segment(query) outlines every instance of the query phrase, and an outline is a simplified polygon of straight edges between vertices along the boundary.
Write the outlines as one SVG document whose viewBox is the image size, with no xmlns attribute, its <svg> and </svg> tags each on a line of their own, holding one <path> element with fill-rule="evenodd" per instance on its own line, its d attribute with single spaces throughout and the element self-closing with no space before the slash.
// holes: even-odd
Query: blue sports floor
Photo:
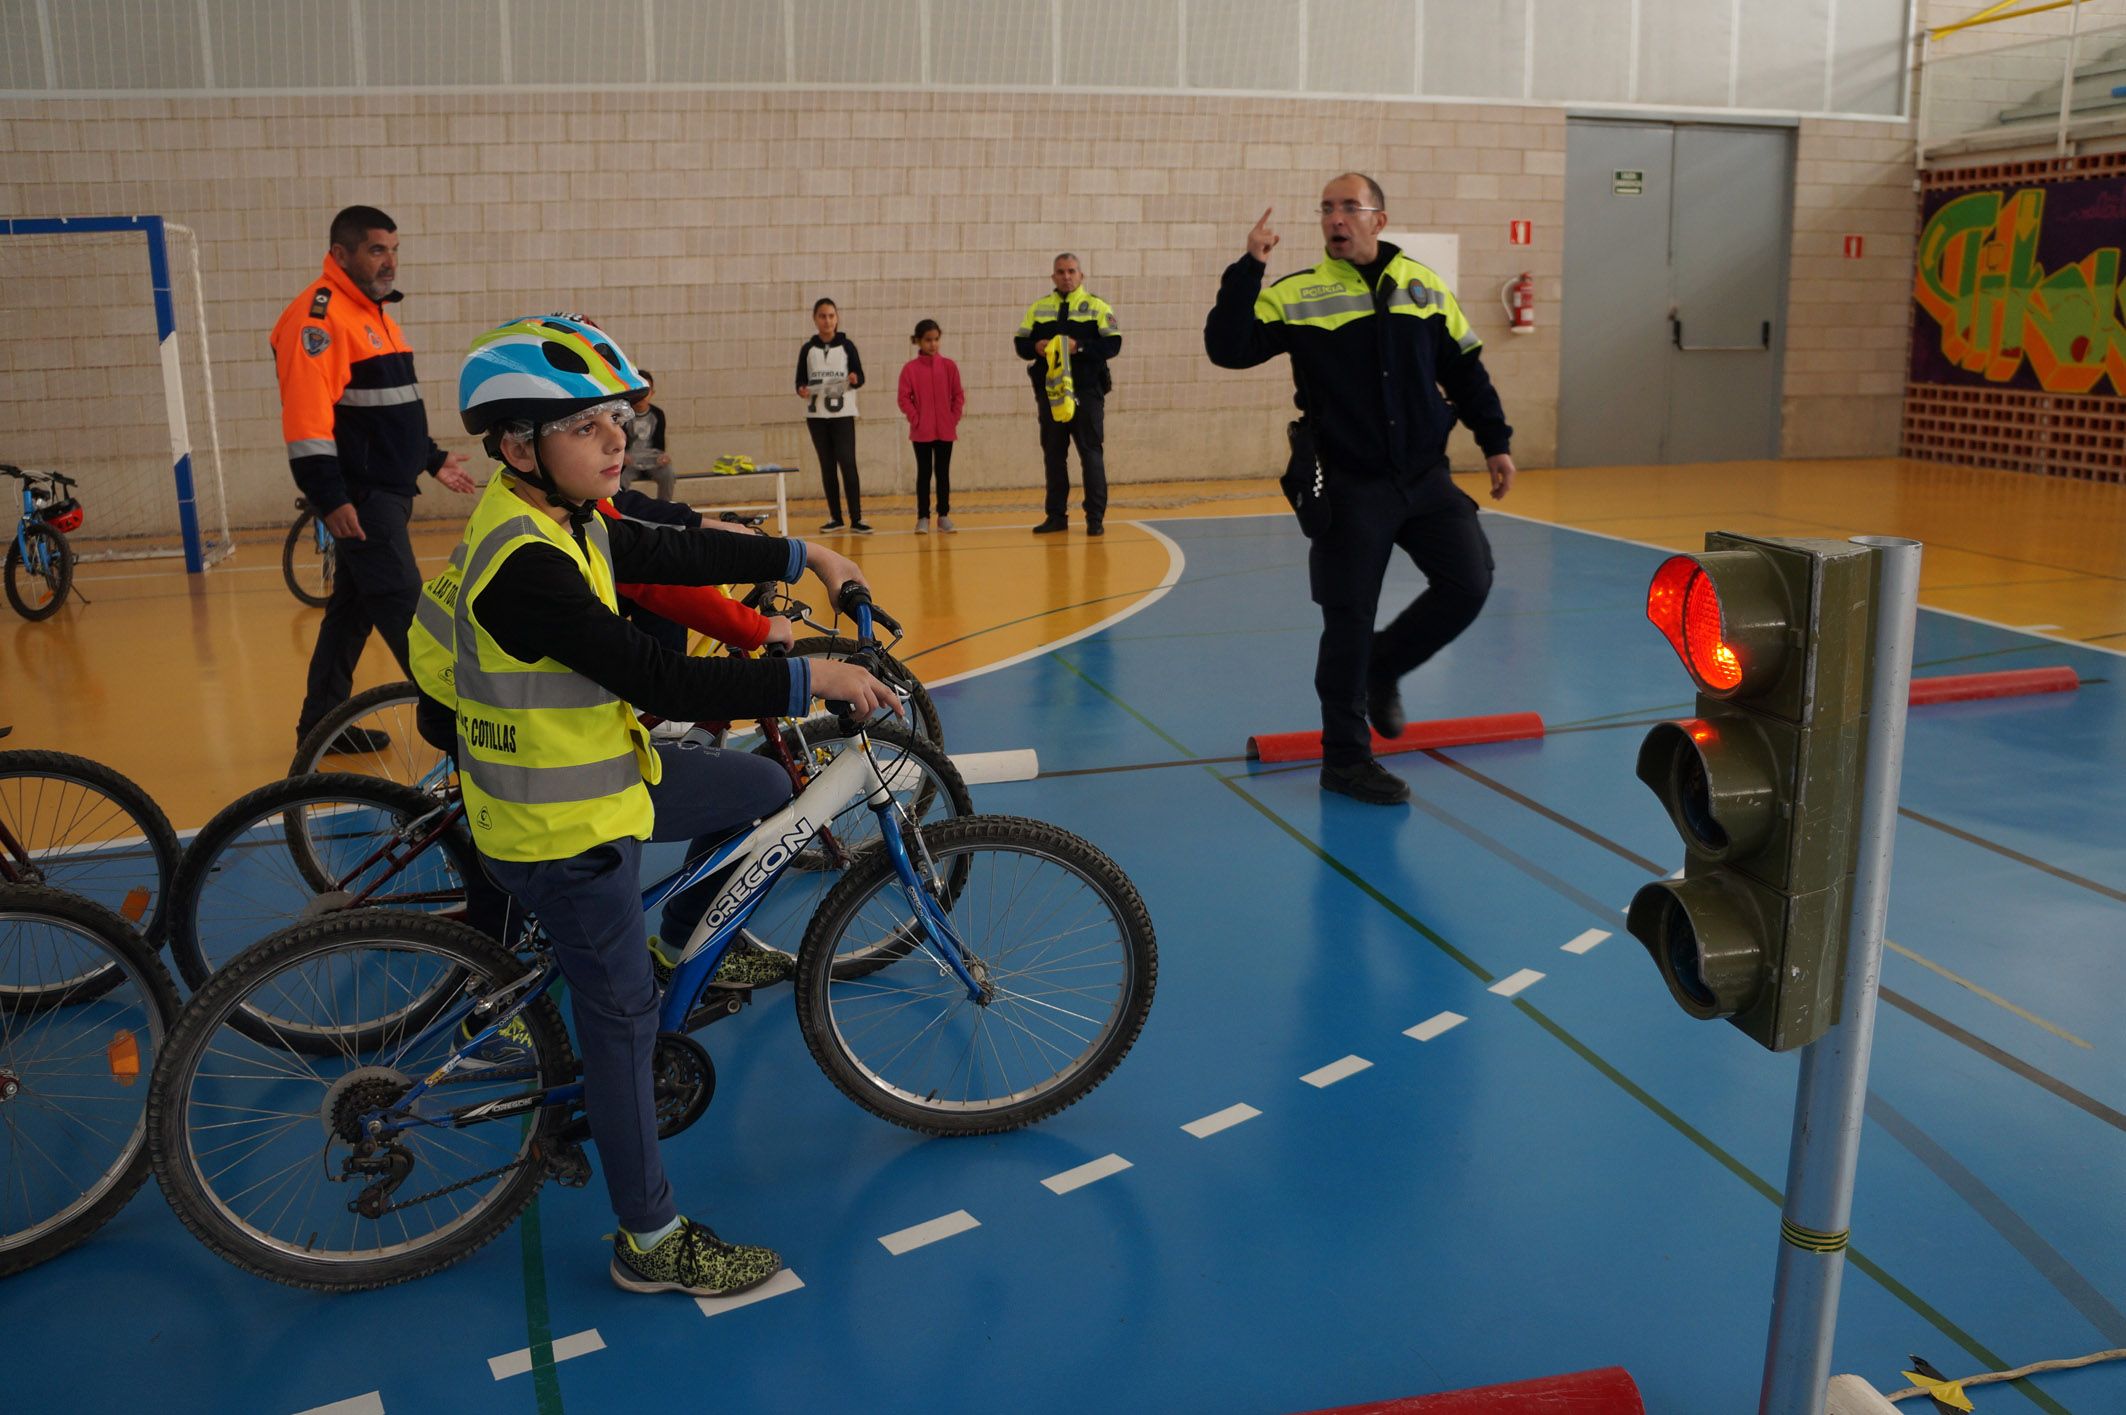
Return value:
<svg viewBox="0 0 2126 1415">
<path fill-rule="evenodd" d="M 781 993 L 704 1035 L 721 1073 L 710 1115 L 666 1148 L 685 1209 L 733 1238 L 777 1245 L 802 1286 L 710 1316 L 689 1299 L 629 1297 L 607 1280 L 603 1191 L 551 1188 L 521 1225 L 459 1267 L 405 1288 L 330 1299 L 253 1280 L 193 1243 L 150 1187 L 85 1248 L 0 1286 L 0 1328 L 10 1335 L 0 1406 L 12 1411 L 1295 1411 L 1621 1363 L 1663 1415 L 1754 1410 L 1767 1320 L 1796 1064 L 1678 1011 L 1619 914 L 1635 888 L 1681 862 L 1671 826 L 1630 769 L 1645 721 L 1688 710 L 1681 671 L 1639 611 L 1659 550 L 1490 514 L 1499 588 L 1477 626 L 1405 686 L 1414 718 L 1535 709 L 1553 728 L 1545 741 L 1390 758 L 1417 792 L 1412 808 L 1380 810 L 1320 793 L 1312 767 L 1269 769 L 1240 759 L 1249 732 L 1315 726 L 1303 543 L 1287 517 L 1163 522 L 1185 564 L 1172 588 L 1143 611 L 1037 658 L 935 690 L 955 753 L 1037 747 L 1039 779 L 975 788 L 976 808 L 1044 817 L 1094 839 L 1136 878 L 1159 930 L 1159 995 L 1137 1049 L 1092 1097 L 1035 1130 L 979 1141 L 925 1140 L 860 1112 L 816 1071 Z M 1891 1389 L 1912 1352 L 1955 1374 L 2126 1345 L 2126 1086 L 2114 1024 L 2126 981 L 2126 708 L 2118 657 L 1923 611 L 1919 672 L 2070 663 L 2088 681 L 2077 693 L 1913 712 L 1883 998 L 1835 1367 Z M 2126 1412 L 2126 1364 L 1976 1392 L 1980 1411 Z M 954 1214 L 973 1226 L 895 1256 L 879 1238 Z M 1040 1181 L 1112 1155 L 1111 1174 L 1058 1195 Z M 1389 580 L 1395 604 L 1418 587 L 1406 563 Z"/>
</svg>

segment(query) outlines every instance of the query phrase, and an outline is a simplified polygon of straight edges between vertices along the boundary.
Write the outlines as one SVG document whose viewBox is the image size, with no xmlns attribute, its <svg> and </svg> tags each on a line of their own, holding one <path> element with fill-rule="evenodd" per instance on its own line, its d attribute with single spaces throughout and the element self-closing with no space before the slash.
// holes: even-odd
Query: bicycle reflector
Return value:
<svg viewBox="0 0 2126 1415">
<path fill-rule="evenodd" d="M 137 1039 L 132 1031 L 120 1028 L 112 1037 L 106 1048 L 109 1074 L 123 1086 L 131 1086 L 141 1076 L 141 1056 Z"/>
<path fill-rule="evenodd" d="M 1727 1019 L 1764 1046 L 1780 1051 L 1812 1041 L 1837 1020 L 1856 836 L 1864 727 L 1872 564 L 1867 550 L 1838 541 L 1780 541 L 1713 534 L 1700 554 L 1672 556 L 1657 569 L 1648 589 L 1647 616 L 1674 649 L 1698 691 L 1694 716 L 1654 726 L 1641 744 L 1635 772 L 1664 805 L 1686 851 L 1682 876 L 1648 884 L 1632 900 L 1626 925 L 1652 955 L 1675 1001 L 1696 1019 Z"/>
</svg>

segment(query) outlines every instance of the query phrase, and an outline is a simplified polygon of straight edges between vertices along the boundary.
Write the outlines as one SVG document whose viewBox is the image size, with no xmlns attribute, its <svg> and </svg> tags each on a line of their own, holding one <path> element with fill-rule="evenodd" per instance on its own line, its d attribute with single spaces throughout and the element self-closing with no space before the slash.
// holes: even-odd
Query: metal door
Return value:
<svg viewBox="0 0 2126 1415">
<path fill-rule="evenodd" d="M 1778 456 L 1780 357 L 1792 163 L 1791 133 L 1787 129 L 1574 120 L 1568 130 L 1567 233 L 1560 370 L 1559 464 L 1637 464 L 1767 458 Z"/>
</svg>

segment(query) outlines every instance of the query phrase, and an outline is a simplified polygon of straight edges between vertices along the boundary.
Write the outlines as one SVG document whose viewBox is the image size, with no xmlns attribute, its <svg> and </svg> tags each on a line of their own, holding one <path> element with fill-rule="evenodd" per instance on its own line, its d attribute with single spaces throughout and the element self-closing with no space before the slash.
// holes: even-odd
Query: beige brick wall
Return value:
<svg viewBox="0 0 2126 1415">
<path fill-rule="evenodd" d="M 1797 140 L 1783 397 L 1782 453 L 1794 457 L 1891 455 L 1897 447 L 1904 379 L 1917 204 L 1912 135 L 1909 126 L 1804 119 Z M 1862 257 L 1848 258 L 1844 249 L 1846 235 L 1862 236 Z"/>
<path fill-rule="evenodd" d="M 890 392 L 916 318 L 937 317 L 970 392 L 955 476 L 967 488 L 1039 483 L 1031 394 L 1008 341 L 1058 249 L 1078 251 L 1126 333 L 1107 430 L 1116 481 L 1263 475 L 1279 467 L 1290 380 L 1281 365 L 1239 375 L 1208 366 L 1199 335 L 1219 275 L 1266 204 L 1286 237 L 1272 268 L 1288 272 L 1319 250 L 1311 206 L 1325 177 L 1347 167 L 1370 171 L 1387 189 L 1394 226 L 1460 235 L 1460 291 L 1529 466 L 1555 457 L 1565 121 L 1560 108 L 1160 97 L 774 92 L 544 93 L 11 101 L 0 104 L 0 210 L 29 215 L 155 211 L 199 230 L 233 520 L 283 520 L 290 495 L 264 338 L 279 310 L 319 267 L 330 213 L 354 201 L 381 205 L 401 223 L 403 320 L 419 354 L 431 419 L 444 444 L 468 448 L 452 417 L 456 356 L 473 333 L 515 313 L 566 308 L 594 315 L 658 375 L 679 462 L 698 467 L 727 449 L 793 460 L 805 444 L 789 376 L 817 294 L 834 296 L 872 371 L 859 443 L 867 491 L 885 495 L 912 487 L 912 461 Z M 1899 130 L 1871 124 L 1803 123 L 1787 383 L 1787 448 L 1796 453 L 1892 451 L 1912 198 L 1898 183 Z M 78 452 L 33 379 L 0 382 L 0 434 L 27 459 Z M 1537 278 L 1537 333 L 1509 338 L 1496 289 L 1523 268 Z M 1849 229 L 1869 236 L 1867 260 L 1841 263 L 1836 238 Z M 42 360 L 71 359 L 78 330 L 49 330 Z M 1511 219 L 1535 222 L 1533 248 L 1506 243 Z M 1457 433 L 1456 464 L 1476 465 L 1474 442 Z M 164 482 L 152 448 L 128 455 Z"/>
</svg>

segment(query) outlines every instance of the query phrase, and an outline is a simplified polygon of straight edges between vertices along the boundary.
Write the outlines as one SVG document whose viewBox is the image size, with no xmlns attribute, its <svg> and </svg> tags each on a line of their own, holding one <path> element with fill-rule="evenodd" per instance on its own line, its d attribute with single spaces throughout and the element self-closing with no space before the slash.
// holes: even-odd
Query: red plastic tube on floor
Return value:
<svg viewBox="0 0 2126 1415">
<path fill-rule="evenodd" d="M 1911 681 L 1909 704 L 1913 706 L 2077 690 L 2079 684 L 2078 674 L 2071 666 L 2050 667 L 1916 678 Z"/>
<path fill-rule="evenodd" d="M 1540 738 L 1546 729 L 1540 715 L 1532 711 L 1410 723 L 1398 737 L 1389 740 L 1375 733 L 1370 736 L 1374 755 Z M 1253 735 L 1247 741 L 1247 756 L 1268 763 L 1319 760 L 1322 754 L 1319 731 Z"/>
<path fill-rule="evenodd" d="M 1508 1384 L 1315 1411 L 1314 1415 L 1606 1415 L 1645 1415 L 1645 1407 L 1633 1379 L 1620 1366 Z"/>
</svg>

